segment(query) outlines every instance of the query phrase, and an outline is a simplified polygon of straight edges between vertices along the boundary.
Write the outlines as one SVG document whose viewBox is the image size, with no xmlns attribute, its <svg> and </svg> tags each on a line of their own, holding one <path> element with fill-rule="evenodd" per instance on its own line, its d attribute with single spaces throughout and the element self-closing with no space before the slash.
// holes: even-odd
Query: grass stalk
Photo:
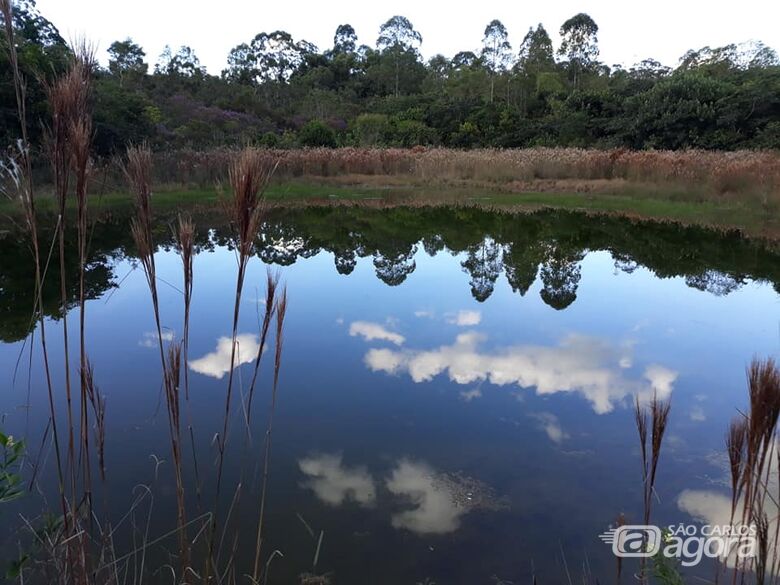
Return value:
<svg viewBox="0 0 780 585">
<path fill-rule="evenodd" d="M 136 214 L 131 223 L 131 229 L 150 292 L 157 335 L 159 353 L 163 375 L 177 497 L 177 518 L 179 541 L 179 560 L 183 576 L 189 568 L 189 541 L 187 536 L 186 503 L 182 469 L 179 393 L 181 364 L 181 348 L 173 342 L 169 348 L 167 361 L 165 353 L 160 314 L 152 227 L 151 187 L 152 165 L 152 157 L 150 149 L 146 146 L 128 148 L 125 174 L 136 197 Z"/>
<path fill-rule="evenodd" d="M 255 551 L 255 557 L 252 577 L 253 581 L 257 582 L 259 575 L 267 493 L 273 429 L 274 416 L 276 407 L 279 376 L 281 368 L 281 362 L 283 343 L 283 332 L 287 306 L 287 292 L 285 288 L 276 304 L 275 310 L 276 316 L 276 336 L 273 383 L 271 401 L 265 438 L 265 450 L 263 460 L 263 469 L 259 515 Z"/>
<path fill-rule="evenodd" d="M 237 261 L 238 265 L 232 326 L 230 369 L 228 375 L 222 431 L 216 438 L 218 454 L 214 512 L 209 538 L 206 577 L 208 581 L 211 569 L 218 575 L 218 568 L 207 566 L 214 563 L 214 550 L 218 519 L 217 508 L 221 491 L 225 457 L 228 435 L 237 351 L 237 340 L 241 300 L 248 263 L 255 250 L 255 244 L 265 210 L 263 202 L 265 189 L 275 169 L 275 165 L 270 165 L 258 149 L 246 148 L 234 160 L 229 171 L 229 181 L 234 195 L 225 204 L 226 211 L 235 234 Z"/>
<path fill-rule="evenodd" d="M 649 405 L 641 405 L 638 397 L 636 397 L 634 413 L 637 430 L 640 442 L 640 448 L 642 467 L 643 493 L 643 524 L 650 525 L 652 502 L 655 491 L 655 483 L 663 439 L 668 422 L 671 405 L 670 401 L 660 401 L 655 392 Z M 646 572 L 646 560 L 644 556 L 640 560 L 640 580 L 646 583 L 648 579 Z"/>
<path fill-rule="evenodd" d="M 38 231 L 34 186 L 27 125 L 26 108 L 26 82 L 20 72 L 13 23 L 13 4 L 11 0 L 0 0 L 0 12 L 3 16 L 7 45 L 7 52 L 13 76 L 13 84 L 21 136 L 18 148 L 18 155 L 21 165 L 12 159 L 11 164 L 4 169 L 12 180 L 14 190 L 13 197 L 21 206 L 31 246 L 34 266 L 35 300 L 33 311 L 37 314 L 42 355 L 46 385 L 57 471 L 58 489 L 63 516 L 67 527 L 68 521 L 68 514 L 60 439 L 48 353 L 45 319 L 42 296 L 43 276 Z"/>
</svg>

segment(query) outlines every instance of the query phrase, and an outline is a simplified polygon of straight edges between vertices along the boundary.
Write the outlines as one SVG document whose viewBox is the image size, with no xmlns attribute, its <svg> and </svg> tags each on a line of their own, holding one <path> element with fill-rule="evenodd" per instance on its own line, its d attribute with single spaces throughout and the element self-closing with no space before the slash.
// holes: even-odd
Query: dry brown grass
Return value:
<svg viewBox="0 0 780 585">
<path fill-rule="evenodd" d="M 682 151 L 643 151 L 560 148 L 454 150 L 437 148 L 425 149 L 316 148 L 299 150 L 260 150 L 258 154 L 268 161 L 279 161 L 276 176 L 280 178 L 358 176 L 405 176 L 424 182 L 471 181 L 504 185 L 514 183 L 524 185 L 553 181 L 619 181 L 683 188 L 708 197 L 751 196 L 766 204 L 780 202 L 780 153 L 771 151 L 748 151 L 718 152 L 694 150 Z M 225 177 L 235 154 L 234 150 L 222 149 L 202 152 L 188 151 L 160 153 L 158 182 L 209 185 Z"/>
</svg>

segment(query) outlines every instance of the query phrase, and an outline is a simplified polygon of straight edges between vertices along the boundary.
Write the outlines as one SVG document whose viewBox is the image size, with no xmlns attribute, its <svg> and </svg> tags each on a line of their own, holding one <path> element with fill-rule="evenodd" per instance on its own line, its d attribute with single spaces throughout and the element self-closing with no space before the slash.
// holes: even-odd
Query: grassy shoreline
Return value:
<svg viewBox="0 0 780 585">
<path fill-rule="evenodd" d="M 579 181 L 575 183 L 542 181 L 524 183 L 518 191 L 512 186 L 472 181 L 434 182 L 415 181 L 408 177 L 343 176 L 339 177 L 316 177 L 278 181 L 269 187 L 266 200 L 273 205 L 322 205 L 351 203 L 376 206 L 469 205 L 521 212 L 545 208 L 551 208 L 628 217 L 641 220 L 671 221 L 687 225 L 698 225 L 723 230 L 739 230 L 749 237 L 775 241 L 780 240 L 780 212 L 760 206 L 754 201 L 730 198 L 704 199 L 684 191 L 664 189 L 650 185 L 623 184 L 619 181 Z M 162 208 L 218 206 L 221 196 L 218 189 L 170 185 L 158 189 L 154 195 L 155 205 Z M 108 211 L 132 206 L 133 198 L 128 192 L 117 191 L 94 197 L 100 201 L 91 207 Z M 0 214 L 14 217 L 16 207 L 12 201 L 4 200 L 0 202 Z M 54 211 L 53 199 L 43 196 L 38 198 L 38 207 L 43 212 Z"/>
</svg>

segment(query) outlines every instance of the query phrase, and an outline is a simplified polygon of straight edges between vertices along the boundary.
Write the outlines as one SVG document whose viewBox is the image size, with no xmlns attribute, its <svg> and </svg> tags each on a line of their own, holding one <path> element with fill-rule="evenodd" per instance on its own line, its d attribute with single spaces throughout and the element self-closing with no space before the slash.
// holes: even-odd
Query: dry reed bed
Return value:
<svg viewBox="0 0 780 585">
<path fill-rule="evenodd" d="M 280 178 L 309 177 L 326 177 L 346 175 L 402 175 L 425 181 L 475 181 L 501 183 L 541 180 L 605 180 L 620 179 L 632 182 L 680 186 L 699 191 L 707 190 L 715 194 L 734 193 L 756 195 L 768 200 L 780 197 L 780 153 L 771 151 L 745 151 L 723 152 L 701 151 L 659 151 L 593 150 L 572 148 L 488 149 L 465 151 L 445 149 L 373 149 L 351 148 L 334 149 L 318 148 L 298 150 L 264 150 L 264 156 L 279 163 L 276 175 Z M 209 185 L 224 179 L 229 165 L 236 153 L 231 148 L 207 151 L 180 151 L 157 154 L 158 182 L 175 183 Z"/>
</svg>

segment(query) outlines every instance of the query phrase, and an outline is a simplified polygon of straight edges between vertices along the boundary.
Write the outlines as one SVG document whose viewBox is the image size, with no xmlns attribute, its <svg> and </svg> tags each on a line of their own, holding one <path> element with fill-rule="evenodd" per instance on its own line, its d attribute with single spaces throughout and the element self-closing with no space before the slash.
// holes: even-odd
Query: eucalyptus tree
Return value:
<svg viewBox="0 0 780 585">
<path fill-rule="evenodd" d="M 139 44 L 134 43 L 130 37 L 122 41 L 117 40 L 112 43 L 107 50 L 109 57 L 108 67 L 111 74 L 117 76 L 121 85 L 127 75 L 136 76 L 142 76 L 146 74 L 148 70 L 148 66 L 144 60 L 146 54 Z"/>
<path fill-rule="evenodd" d="M 201 64 L 193 49 L 188 46 L 181 46 L 174 54 L 170 46 L 166 45 L 161 54 L 155 66 L 155 74 L 184 78 L 202 78 L 206 75 L 206 70 Z"/>
<path fill-rule="evenodd" d="M 392 17 L 380 27 L 380 33 L 376 45 L 383 56 L 390 56 L 393 60 L 395 72 L 394 95 L 399 95 L 401 61 L 404 55 L 413 55 L 416 59 L 418 55 L 418 49 L 422 42 L 422 36 L 413 26 L 409 19 L 403 16 L 396 15 Z"/>
<path fill-rule="evenodd" d="M 482 44 L 481 56 L 490 76 L 490 102 L 493 102 L 495 89 L 495 77 L 506 71 L 512 63 L 512 47 L 508 39 L 508 33 L 506 28 L 501 21 L 494 19 L 489 23 L 485 29 Z"/>
<path fill-rule="evenodd" d="M 555 67 L 555 63 L 554 52 L 552 42 L 546 30 L 540 22 L 535 30 L 532 26 L 525 36 L 519 48 L 517 66 L 519 70 L 529 75 L 536 75 L 541 72 L 552 71 Z"/>
<path fill-rule="evenodd" d="M 233 48 L 228 55 L 228 68 L 223 72 L 223 76 L 230 80 L 259 85 L 266 82 L 287 83 L 295 72 L 303 65 L 307 56 L 317 52 L 317 47 L 310 43 L 303 40 L 296 42 L 288 32 L 282 31 L 276 31 L 269 33 L 262 32 L 255 36 L 249 44 L 243 43 Z"/>
<path fill-rule="evenodd" d="M 332 53 L 336 54 L 353 53 L 356 51 L 357 43 L 357 35 L 354 28 L 348 24 L 342 24 L 337 27 L 334 37 Z"/>
<path fill-rule="evenodd" d="M 579 87 L 580 80 L 582 73 L 596 63 L 599 55 L 598 40 L 597 35 L 599 28 L 593 19 L 585 13 L 579 13 L 564 22 L 560 29 L 560 34 L 562 41 L 558 53 L 567 60 L 573 75 L 573 85 L 575 89 Z"/>
</svg>

